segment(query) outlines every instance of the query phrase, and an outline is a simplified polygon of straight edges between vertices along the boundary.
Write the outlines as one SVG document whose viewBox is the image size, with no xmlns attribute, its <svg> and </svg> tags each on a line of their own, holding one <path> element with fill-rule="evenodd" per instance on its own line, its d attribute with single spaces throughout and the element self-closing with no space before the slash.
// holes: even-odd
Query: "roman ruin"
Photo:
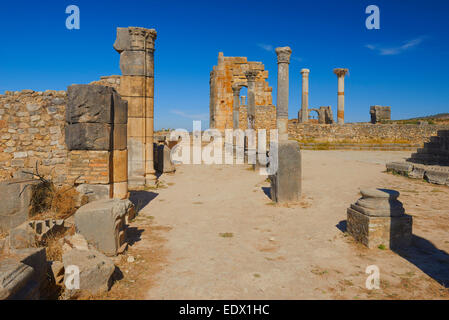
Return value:
<svg viewBox="0 0 449 320">
<path fill-rule="evenodd" d="M 117 28 L 117 38 L 113 48 L 120 54 L 120 68 L 122 72 L 120 83 L 119 92 L 124 99 L 128 101 L 128 143 L 129 183 L 131 187 L 141 187 L 154 185 L 156 181 L 153 156 L 154 112 L 154 59 L 155 43 L 157 36 L 157 32 L 153 29 L 149 29 L 130 27 L 128 28 Z"/>
<path fill-rule="evenodd" d="M 349 70 L 344 68 L 335 68 L 334 71 L 338 78 L 338 99 L 337 118 L 337 122 L 340 126 L 341 125 L 345 123 L 344 118 L 345 105 L 344 92 L 344 83 L 345 77 Z"/>
<path fill-rule="evenodd" d="M 400 193 L 394 190 L 382 189 L 361 189 L 362 198 L 348 208 L 347 213 L 347 227 L 348 233 L 360 242 L 369 248 L 376 248 L 380 246 L 387 248 L 393 248 L 406 247 L 410 246 L 412 238 L 412 216 L 406 214 L 402 204 L 398 199 Z"/>
<path fill-rule="evenodd" d="M 309 86 L 309 76 L 310 70 L 308 69 L 303 69 L 301 70 L 302 78 L 302 94 L 301 105 L 301 109 L 298 115 L 298 122 L 303 123 L 308 122 L 309 118 L 309 114 L 308 110 L 309 106 L 308 102 Z"/>
<path fill-rule="evenodd" d="M 299 146 L 297 142 L 288 140 L 288 119 L 289 97 L 289 66 L 292 50 L 288 47 L 280 47 L 276 49 L 278 65 L 277 107 L 277 120 L 278 138 L 277 149 L 269 151 L 278 153 L 278 168 L 275 174 L 270 176 L 271 188 L 271 197 L 274 202 L 279 203 L 290 203 L 299 201 L 301 197 L 302 164 L 301 159 L 301 154 Z"/>
<path fill-rule="evenodd" d="M 110 55 L 120 59 L 121 75 L 102 76 L 88 84 L 72 84 L 64 91 L 8 91 L 0 95 L 0 192 L 4 200 L 0 207 L 0 300 L 73 299 L 183 299 L 364 298 L 418 297 L 449 298 L 449 273 L 446 212 L 449 181 L 449 123 L 432 119 L 391 120 L 391 107 L 372 105 L 363 122 L 345 123 L 344 81 L 349 69 L 333 69 L 338 78 L 337 120 L 330 105 L 309 106 L 309 77 L 314 68 L 302 68 L 289 47 L 267 48 L 264 53 L 277 57 L 277 89 L 274 103 L 268 72 L 262 62 L 248 61 L 247 57 L 225 57 L 221 51 L 211 73 L 202 73 L 210 82 L 209 110 L 210 126 L 182 131 L 186 140 L 171 139 L 172 129 L 155 130 L 155 124 L 160 128 L 163 119 L 155 119 L 155 54 L 156 29 L 129 27 L 109 31 L 116 39 Z M 235 129 L 244 132 L 278 129 L 267 151 L 247 140 L 243 151 L 237 143 Z M 365 290 L 366 267 L 374 264 L 382 270 L 381 288 L 376 291 Z M 207 147 L 223 145 L 226 151 L 247 152 L 245 162 L 240 164 L 231 152 L 230 163 L 206 163 L 207 158 L 221 159 L 223 154 Z M 195 164 L 172 161 L 179 145 L 185 145 Z M 80 289 L 69 285 L 74 271 L 79 273 Z M 277 168 L 274 172 L 253 171 L 256 166 Z M 219 139 L 224 131 L 235 132 L 231 139 Z M 296 119 L 289 119 L 289 107 L 296 112 L 301 105 Z M 290 89 L 297 95 L 299 101 L 291 101 Z M 161 102 L 161 113 L 170 113 Z M 325 76 L 333 77 L 329 70 L 324 70 Z"/>
</svg>

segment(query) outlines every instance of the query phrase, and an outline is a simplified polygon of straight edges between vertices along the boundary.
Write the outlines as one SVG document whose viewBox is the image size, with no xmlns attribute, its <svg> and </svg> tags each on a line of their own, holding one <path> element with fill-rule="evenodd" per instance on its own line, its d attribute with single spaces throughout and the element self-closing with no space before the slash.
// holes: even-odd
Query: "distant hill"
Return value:
<svg viewBox="0 0 449 320">
<path fill-rule="evenodd" d="M 390 123 L 409 124 L 416 124 L 422 121 L 426 121 L 429 124 L 449 124 L 449 113 L 440 113 L 440 114 L 418 117 L 408 119 L 387 121 L 386 123 Z"/>
</svg>

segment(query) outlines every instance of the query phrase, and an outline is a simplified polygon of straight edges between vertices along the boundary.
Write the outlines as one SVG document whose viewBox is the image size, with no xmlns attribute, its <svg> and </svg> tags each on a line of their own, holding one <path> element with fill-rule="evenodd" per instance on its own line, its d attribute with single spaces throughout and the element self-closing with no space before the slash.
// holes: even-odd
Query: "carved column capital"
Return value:
<svg viewBox="0 0 449 320">
<path fill-rule="evenodd" d="M 281 63 L 290 63 L 290 59 L 292 51 L 290 48 L 291 47 L 277 47 L 275 51 L 277 55 L 278 60 L 278 64 Z"/>
<path fill-rule="evenodd" d="M 245 74 L 246 77 L 248 82 L 254 82 L 256 80 L 258 73 L 258 71 L 252 70 L 248 70 L 250 71 L 246 71 Z"/>
<path fill-rule="evenodd" d="M 338 76 L 336 77 L 344 77 L 348 72 L 349 74 L 349 69 L 343 68 L 337 68 L 332 71 Z"/>
</svg>

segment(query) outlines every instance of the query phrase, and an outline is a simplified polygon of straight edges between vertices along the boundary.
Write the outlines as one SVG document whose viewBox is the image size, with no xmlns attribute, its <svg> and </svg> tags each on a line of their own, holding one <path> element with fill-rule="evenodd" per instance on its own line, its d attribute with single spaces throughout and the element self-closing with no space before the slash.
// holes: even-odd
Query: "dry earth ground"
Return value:
<svg viewBox="0 0 449 320">
<path fill-rule="evenodd" d="M 122 275 L 109 294 L 100 298 L 121 299 L 449 299 L 449 188 L 385 173 L 385 161 L 405 159 L 410 152 L 324 151 L 303 151 L 303 188 L 304 198 L 301 203 L 287 207 L 274 205 L 267 196 L 269 184 L 264 177 L 249 169 L 248 165 L 234 166 L 204 166 L 185 165 L 178 167 L 176 174 L 160 177 L 166 187 L 132 195 L 143 209 L 131 226 L 131 245 L 127 255 L 117 259 Z M 346 208 L 358 199 L 360 187 L 392 188 L 399 191 L 407 213 L 414 217 L 414 246 L 408 250 L 401 252 L 377 249 L 368 249 L 355 242 L 345 232 Z M 366 290 L 365 283 L 368 276 L 365 272 L 368 265 L 377 265 L 380 270 L 381 288 L 377 290 Z M 135 262 L 127 262 L 127 256 L 135 257 Z"/>
</svg>

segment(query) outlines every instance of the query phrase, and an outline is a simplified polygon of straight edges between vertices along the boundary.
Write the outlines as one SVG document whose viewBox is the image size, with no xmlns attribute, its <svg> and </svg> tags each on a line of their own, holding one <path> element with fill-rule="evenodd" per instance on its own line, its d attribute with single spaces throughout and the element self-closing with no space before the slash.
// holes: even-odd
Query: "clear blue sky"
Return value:
<svg viewBox="0 0 449 320">
<path fill-rule="evenodd" d="M 120 74 L 118 53 L 112 48 L 118 27 L 136 26 L 155 28 L 158 32 L 155 57 L 155 129 L 181 127 L 190 129 L 192 119 L 203 120 L 206 128 L 209 110 L 209 73 L 217 61 L 218 52 L 223 51 L 226 56 L 247 56 L 250 61 L 262 61 L 269 72 L 269 82 L 273 89 L 273 102 L 276 98 L 276 57 L 272 48 L 289 45 L 294 52 L 290 67 L 290 118 L 296 118 L 300 104 L 301 68 L 310 68 L 310 106 L 331 105 L 336 116 L 337 94 L 337 79 L 332 70 L 336 67 L 350 68 L 350 75 L 346 80 L 346 121 L 369 121 L 369 105 L 391 105 L 393 118 L 398 119 L 449 111 L 449 1 L 443 0 L 369 0 L 266 1 L 262 0 L 194 1 L 137 0 L 119 1 L 92 0 L 22 1 L 2 1 L 0 15 L 1 44 L 0 57 L 0 93 L 24 89 L 43 90 L 49 89 L 64 90 L 72 83 L 90 83 L 103 75 Z M 81 12 L 81 30 L 69 30 L 65 28 L 66 7 L 72 4 L 78 5 Z M 365 9 L 370 3 L 380 7 L 380 30 L 367 30 L 365 26 Z"/>
</svg>

